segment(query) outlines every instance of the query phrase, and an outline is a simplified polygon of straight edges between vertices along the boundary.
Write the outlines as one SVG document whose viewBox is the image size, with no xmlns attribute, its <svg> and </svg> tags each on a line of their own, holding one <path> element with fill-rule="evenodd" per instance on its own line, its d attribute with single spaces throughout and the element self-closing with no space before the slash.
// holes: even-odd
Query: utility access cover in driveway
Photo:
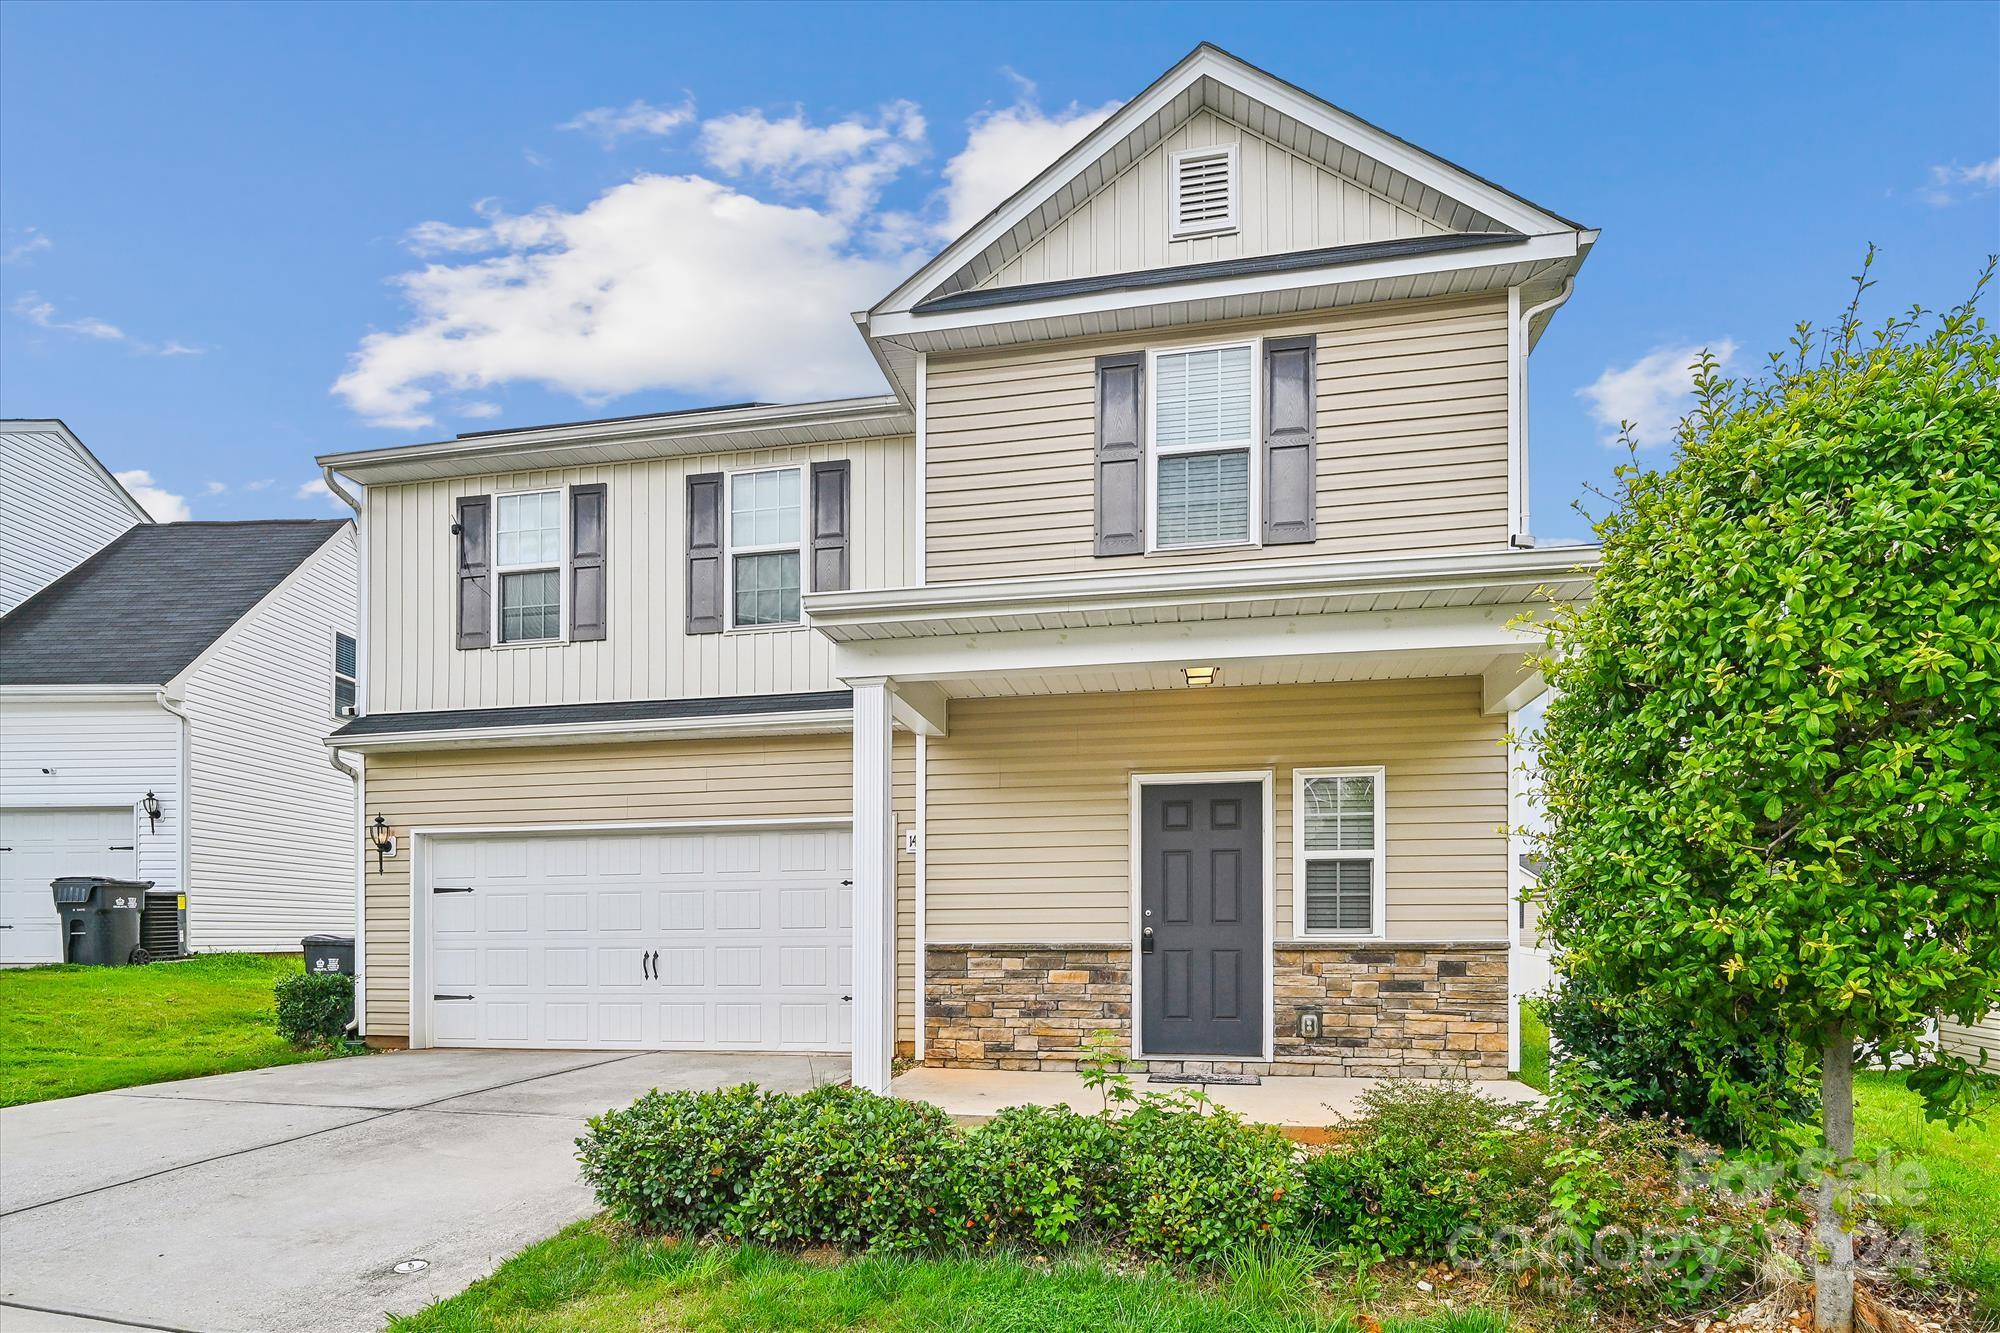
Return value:
<svg viewBox="0 0 2000 1333">
<path fill-rule="evenodd" d="M 574 1143 L 587 1116 L 627 1103 L 650 1088 L 695 1089 L 749 1082 L 792 1092 L 847 1075 L 846 1056 L 572 1052 L 430 1051 L 368 1056 L 156 1085 L 0 1110 L 0 1330 L 56 1329 L 62 1315 L 216 1333 L 379 1329 L 387 1312 L 405 1313 L 464 1288 L 516 1251 L 595 1210 L 577 1172 Z"/>
</svg>

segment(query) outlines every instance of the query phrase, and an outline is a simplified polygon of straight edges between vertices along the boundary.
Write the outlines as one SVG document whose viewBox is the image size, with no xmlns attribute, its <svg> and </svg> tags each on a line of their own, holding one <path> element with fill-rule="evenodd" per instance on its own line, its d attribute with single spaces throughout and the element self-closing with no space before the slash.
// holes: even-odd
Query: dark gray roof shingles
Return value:
<svg viewBox="0 0 2000 1333">
<path fill-rule="evenodd" d="M 140 524 L 0 619 L 0 685 L 166 684 L 346 524 L 345 519 Z"/>
</svg>

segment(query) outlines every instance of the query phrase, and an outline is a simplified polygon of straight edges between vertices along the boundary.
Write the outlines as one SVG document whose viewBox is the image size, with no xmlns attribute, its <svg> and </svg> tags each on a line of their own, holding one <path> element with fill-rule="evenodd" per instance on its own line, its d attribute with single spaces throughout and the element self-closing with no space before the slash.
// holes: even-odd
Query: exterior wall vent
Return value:
<svg viewBox="0 0 2000 1333">
<path fill-rule="evenodd" d="M 1239 196 L 1236 146 L 1232 144 L 1174 152 L 1170 158 L 1170 181 L 1172 192 L 1171 239 L 1177 240 L 1230 233 L 1239 229 L 1238 200 Z"/>
</svg>

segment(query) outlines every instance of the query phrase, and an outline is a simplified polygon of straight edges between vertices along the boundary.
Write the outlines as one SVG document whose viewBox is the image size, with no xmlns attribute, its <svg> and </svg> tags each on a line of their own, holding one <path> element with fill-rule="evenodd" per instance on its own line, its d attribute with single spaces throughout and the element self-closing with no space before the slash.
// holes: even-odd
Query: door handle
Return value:
<svg viewBox="0 0 2000 1333">
<path fill-rule="evenodd" d="M 1142 942 L 1141 947 L 1142 953 L 1149 954 L 1153 953 L 1155 949 L 1154 930 L 1151 926 L 1145 926 L 1142 930 Z"/>
<path fill-rule="evenodd" d="M 649 960 L 649 954 L 642 950 L 640 957 L 642 969 L 642 979 L 650 979 Z"/>
<path fill-rule="evenodd" d="M 659 959 L 659 951 L 654 949 L 651 953 L 651 961 L 652 979 L 656 981 L 660 979 L 658 959 Z"/>
</svg>

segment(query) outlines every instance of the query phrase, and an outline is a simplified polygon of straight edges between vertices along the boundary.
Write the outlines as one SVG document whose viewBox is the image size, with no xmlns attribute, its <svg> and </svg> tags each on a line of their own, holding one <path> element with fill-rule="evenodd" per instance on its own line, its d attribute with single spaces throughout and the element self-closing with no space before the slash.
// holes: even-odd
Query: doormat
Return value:
<svg viewBox="0 0 2000 1333">
<path fill-rule="evenodd" d="M 1149 1073 L 1146 1080 L 1150 1084 L 1194 1085 L 1259 1086 L 1262 1080 L 1260 1076 L 1243 1074 L 1185 1074 Z"/>
</svg>

